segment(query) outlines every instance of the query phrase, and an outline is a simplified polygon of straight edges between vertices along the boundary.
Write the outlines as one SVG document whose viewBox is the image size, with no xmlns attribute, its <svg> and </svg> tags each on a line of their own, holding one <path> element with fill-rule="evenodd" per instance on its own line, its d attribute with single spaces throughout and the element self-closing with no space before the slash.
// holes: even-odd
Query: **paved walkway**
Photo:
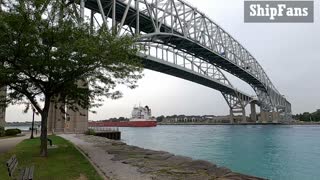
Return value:
<svg viewBox="0 0 320 180">
<path fill-rule="evenodd" d="M 0 139 L 0 154 L 8 152 L 9 150 L 13 148 L 19 143 L 25 139 L 30 138 L 30 134 L 26 134 L 25 136 L 10 138 L 4 139 Z"/>
<path fill-rule="evenodd" d="M 87 155 L 88 155 L 91 160 L 94 164 L 96 166 L 108 177 L 111 179 L 120 180 L 151 180 L 152 178 L 151 176 L 138 172 L 138 168 L 132 166 L 127 164 L 123 164 L 123 163 L 111 160 L 114 156 L 109 154 L 102 148 L 97 146 L 93 143 L 86 142 L 83 140 L 79 138 L 77 138 L 77 135 L 68 134 L 59 135 L 68 140 L 74 144 L 79 148 Z"/>
</svg>

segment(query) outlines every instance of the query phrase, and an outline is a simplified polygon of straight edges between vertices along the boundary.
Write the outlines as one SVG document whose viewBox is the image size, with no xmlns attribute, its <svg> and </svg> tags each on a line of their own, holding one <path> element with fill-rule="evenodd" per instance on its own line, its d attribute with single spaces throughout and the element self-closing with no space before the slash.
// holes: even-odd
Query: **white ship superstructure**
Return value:
<svg viewBox="0 0 320 180">
<path fill-rule="evenodd" d="M 134 107 L 132 111 L 132 118 L 128 121 L 124 121 L 114 122 L 110 121 L 104 122 L 95 122 L 91 123 L 91 126 L 102 127 L 155 127 L 157 126 L 157 122 L 155 118 L 152 117 L 151 110 L 148 106 L 143 107 L 139 106 L 140 107 Z"/>
<path fill-rule="evenodd" d="M 156 120 L 152 118 L 152 116 L 151 109 L 147 106 L 143 107 L 139 106 L 138 107 L 134 107 L 132 111 L 132 119 L 131 117 L 130 121 L 154 121 Z"/>
</svg>

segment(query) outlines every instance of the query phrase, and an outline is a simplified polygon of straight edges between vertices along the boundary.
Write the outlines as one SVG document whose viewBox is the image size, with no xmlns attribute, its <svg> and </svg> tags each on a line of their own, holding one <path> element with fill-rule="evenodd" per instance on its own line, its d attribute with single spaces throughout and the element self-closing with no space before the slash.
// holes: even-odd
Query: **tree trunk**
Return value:
<svg viewBox="0 0 320 180">
<path fill-rule="evenodd" d="M 47 122 L 49 110 L 50 102 L 51 97 L 47 97 L 46 95 L 44 108 L 41 114 L 41 134 L 40 138 L 41 142 L 40 151 L 40 156 L 45 157 L 49 156 L 48 155 L 47 146 L 47 140 L 48 142 L 47 135 Z"/>
</svg>

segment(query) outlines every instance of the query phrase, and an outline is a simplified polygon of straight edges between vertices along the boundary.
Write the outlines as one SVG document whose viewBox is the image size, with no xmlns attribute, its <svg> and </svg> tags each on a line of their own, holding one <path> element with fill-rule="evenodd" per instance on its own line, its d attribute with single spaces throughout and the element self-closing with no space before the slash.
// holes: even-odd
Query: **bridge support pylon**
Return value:
<svg viewBox="0 0 320 180">
<path fill-rule="evenodd" d="M 269 116 L 269 112 L 263 111 L 261 108 L 259 122 L 262 123 L 266 123 L 270 121 L 269 118 L 270 120 Z"/>
<path fill-rule="evenodd" d="M 240 95 L 235 96 L 228 94 L 226 94 L 222 93 L 230 108 L 230 123 L 247 123 L 246 111 L 245 108 L 249 101 L 245 98 Z"/>
<path fill-rule="evenodd" d="M 83 133 L 88 130 L 88 109 L 83 108 L 79 105 L 75 104 L 76 105 L 68 105 L 64 103 L 58 102 L 62 100 L 57 98 L 52 101 L 50 107 L 48 118 L 48 132 L 65 133 Z M 77 84 L 79 88 L 87 88 L 87 86 L 85 82 L 80 80 Z"/>
<path fill-rule="evenodd" d="M 55 133 L 84 133 L 88 128 L 88 110 L 80 107 L 81 106 L 77 106 L 77 111 L 72 108 L 66 108 L 65 104 L 53 102 L 50 106 L 48 118 L 48 132 Z M 62 109 L 60 108 L 67 109 L 64 113 Z"/>
<path fill-rule="evenodd" d="M 280 118 L 280 113 L 276 111 L 274 112 L 272 112 L 272 122 L 277 123 L 279 122 Z"/>
<path fill-rule="evenodd" d="M 88 130 L 88 110 L 78 106 L 78 111 L 74 111 L 73 109 L 69 108 L 67 110 L 67 117 L 66 121 L 65 132 L 76 133 L 83 133 Z"/>
<path fill-rule="evenodd" d="M 74 107 L 73 108 L 69 107 L 67 107 L 67 116 L 66 121 L 65 132 L 78 133 L 83 133 L 88 130 L 88 109 L 86 109 L 77 104 L 72 106 Z M 88 85 L 85 80 L 79 80 L 77 83 L 78 88 L 88 89 Z"/>
<path fill-rule="evenodd" d="M 252 122 L 256 122 L 257 120 L 256 105 L 255 103 L 251 102 L 250 105 L 251 113 L 250 118 Z"/>
<path fill-rule="evenodd" d="M 6 108 L 5 104 L 6 96 L 6 87 L 1 87 L 0 90 L 0 126 L 3 127 L 5 126 L 6 120 L 5 122 L 6 118 L 5 120 L 6 112 Z"/>
<path fill-rule="evenodd" d="M 246 123 L 247 121 L 246 113 L 244 108 L 230 108 L 230 123 Z"/>
<path fill-rule="evenodd" d="M 48 127 L 48 132 L 54 133 L 57 132 L 64 132 L 66 116 L 67 115 L 63 112 L 65 108 L 65 104 L 64 103 L 60 103 L 54 100 L 56 100 L 55 98 L 52 102 L 51 100 L 48 117 L 48 121 L 47 125 Z"/>
<path fill-rule="evenodd" d="M 278 123 L 280 120 L 280 112 L 275 111 L 271 112 L 268 112 L 261 110 L 260 115 L 260 120 L 259 118 L 260 123 Z"/>
</svg>

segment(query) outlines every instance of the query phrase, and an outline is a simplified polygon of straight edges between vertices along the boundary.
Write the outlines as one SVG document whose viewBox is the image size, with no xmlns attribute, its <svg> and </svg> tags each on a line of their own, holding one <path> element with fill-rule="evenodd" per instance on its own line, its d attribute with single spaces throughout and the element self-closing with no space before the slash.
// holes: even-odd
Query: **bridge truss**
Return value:
<svg viewBox="0 0 320 180">
<path fill-rule="evenodd" d="M 230 107 L 230 111 L 231 115 L 240 114 L 245 118 L 245 108 L 248 103 L 253 102 L 260 106 L 262 111 L 269 112 L 279 112 L 284 114 L 285 118 L 289 118 L 291 114 L 291 104 L 280 93 L 273 84 L 259 63 L 244 47 L 223 29 L 204 14 L 189 4 L 181 0 L 79 0 L 71 6 L 80 13 L 75 14 L 80 23 L 85 19 L 85 8 L 91 12 L 89 18 L 92 27 L 99 26 L 104 26 L 117 35 L 128 35 L 137 37 L 137 44 L 146 48 L 138 54 L 143 60 L 145 68 L 157 71 L 195 82 L 220 91 Z M 234 88 L 230 82 L 223 73 L 223 70 L 241 79 L 250 85 L 256 93 L 257 99 Z"/>
</svg>

